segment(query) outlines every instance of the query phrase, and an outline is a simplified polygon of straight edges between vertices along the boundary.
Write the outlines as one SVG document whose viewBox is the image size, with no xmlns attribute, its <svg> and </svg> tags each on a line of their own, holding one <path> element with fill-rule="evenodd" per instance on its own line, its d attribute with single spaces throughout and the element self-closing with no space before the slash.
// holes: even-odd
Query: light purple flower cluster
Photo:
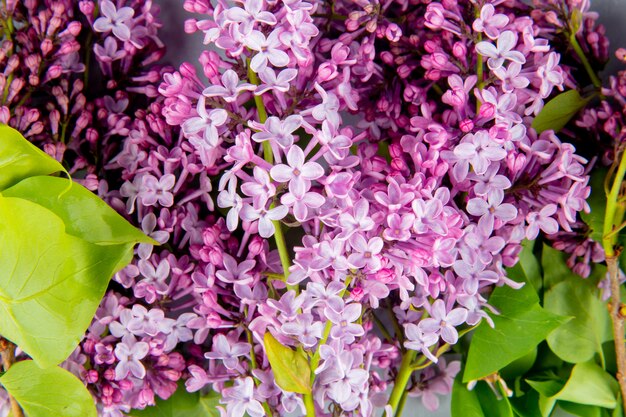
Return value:
<svg viewBox="0 0 626 417">
<path fill-rule="evenodd" d="M 441 358 L 441 352 L 458 341 L 460 331 L 489 319 L 487 297 L 494 286 L 520 285 L 507 277 L 505 268 L 516 264 L 522 241 L 543 234 L 572 254 L 571 266 L 583 276 L 598 250 L 580 231 L 577 213 L 588 209 L 587 161 L 551 130 L 538 135 L 530 124 L 551 96 L 577 86 L 568 57 L 557 52 L 563 10 L 553 1 L 520 2 L 394 1 L 248 0 L 237 2 L 185 0 L 184 9 L 203 17 L 186 21 L 186 32 L 202 32 L 207 49 L 198 58 L 200 71 L 186 62 L 176 72 L 154 65 L 163 54 L 157 8 L 148 0 L 25 1 L 13 2 L 14 40 L 2 43 L 0 85 L 4 92 L 0 116 L 70 167 L 70 171 L 162 246 L 140 245 L 131 266 L 118 273 L 80 347 L 64 365 L 84 380 L 97 402 L 100 416 L 117 417 L 170 397 L 183 379 L 189 392 L 211 389 L 220 393 L 222 414 L 229 417 L 299 414 L 369 416 L 386 405 L 404 357 L 414 352 L 423 369 L 407 385 L 408 396 L 418 396 L 429 410 L 438 408 L 438 395 L 448 394 L 461 364 Z M 264 346 L 266 332 L 309 361 L 312 395 L 295 394 L 278 386 Z M 606 56 L 606 41 L 586 3 L 571 1 L 568 10 L 581 10 L 583 45 L 600 61 Z M 605 132 L 624 123 L 607 110 L 582 117 L 587 129 L 606 119 Z M 615 80 L 614 90 L 621 92 L 624 82 Z"/>
<path fill-rule="evenodd" d="M 487 316 L 486 294 L 495 285 L 519 285 L 507 277 L 504 267 L 516 264 L 521 241 L 572 229 L 579 211 L 588 210 L 586 160 L 550 130 L 538 135 L 530 125 L 549 97 L 575 83 L 551 46 L 553 24 L 521 5 L 487 4 L 483 6 L 445 1 L 425 4 L 361 2 L 244 2 L 243 6 L 187 0 L 185 9 L 208 17 L 186 22 L 187 32 L 202 31 L 210 48 L 200 56 L 204 82 L 188 63 L 166 77 L 159 90 L 166 98 L 163 115 L 172 126 L 182 126 L 183 136 L 207 171 L 218 178 L 216 204 L 226 212 L 226 228 L 243 236 L 229 254 L 205 246 L 207 269 L 198 285 L 199 292 L 229 294 L 212 306 L 211 343 L 204 356 L 209 360 L 190 367 L 189 391 L 209 385 L 221 392 L 225 415 L 304 412 L 307 399 L 276 386 L 263 346 L 263 335 L 269 331 L 284 345 L 298 349 L 311 359 L 314 403 L 318 413 L 333 412 L 368 415 L 384 405 L 403 352 L 413 349 L 434 363 L 439 345 L 457 343 L 459 325 L 475 325 Z M 289 250 L 283 241 L 294 242 L 298 229 L 304 232 L 302 243 Z M 389 316 L 395 332 L 374 327 Z M 259 254 L 257 247 L 270 241 L 277 250 Z M 434 406 L 433 396 L 424 394 L 425 403 Z M 548 7 L 537 3 L 535 12 Z M 237 390 L 224 383 L 233 380 Z M 259 256 L 270 261 L 261 266 Z"/>
</svg>

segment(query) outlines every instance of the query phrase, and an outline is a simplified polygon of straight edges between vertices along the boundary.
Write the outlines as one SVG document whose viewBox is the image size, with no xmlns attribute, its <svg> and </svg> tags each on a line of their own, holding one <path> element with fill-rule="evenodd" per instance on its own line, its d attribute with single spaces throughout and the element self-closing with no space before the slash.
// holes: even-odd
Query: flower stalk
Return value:
<svg viewBox="0 0 626 417">
<path fill-rule="evenodd" d="M 603 230 L 603 243 L 610 282 L 611 296 L 609 307 L 613 330 L 616 359 L 618 371 L 616 377 L 619 383 L 622 396 L 623 406 L 626 410 L 626 347 L 624 343 L 624 316 L 621 312 L 619 269 L 618 263 L 621 250 L 618 246 L 618 230 L 624 222 L 624 215 L 623 202 L 619 202 L 621 190 L 626 172 L 626 152 L 622 151 L 618 168 L 608 195 Z"/>
</svg>

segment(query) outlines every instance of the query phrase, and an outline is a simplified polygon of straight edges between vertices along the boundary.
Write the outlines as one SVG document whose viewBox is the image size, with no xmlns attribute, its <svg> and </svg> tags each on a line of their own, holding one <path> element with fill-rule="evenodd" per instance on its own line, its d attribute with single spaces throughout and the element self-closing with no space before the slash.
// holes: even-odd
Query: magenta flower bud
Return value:
<svg viewBox="0 0 626 417">
<path fill-rule="evenodd" d="M 50 54 L 54 47 L 54 45 L 51 39 L 47 38 L 42 41 L 40 48 L 44 57 L 48 56 Z"/>
<path fill-rule="evenodd" d="M 0 108 L 0 123 L 7 124 L 9 123 L 10 117 L 10 111 L 8 107 L 7 106 L 3 106 L 1 107 Z"/>
<path fill-rule="evenodd" d="M 182 355 L 178 352 L 174 352 L 169 354 L 169 361 L 168 366 L 172 369 L 174 369 L 180 371 L 184 370 L 186 368 L 186 364 L 184 359 Z"/>
<path fill-rule="evenodd" d="M 179 380 L 183 374 L 179 371 L 178 371 L 171 369 L 169 369 L 159 373 L 167 379 L 175 382 Z"/>
<path fill-rule="evenodd" d="M 98 372 L 92 369 L 87 371 L 84 378 L 87 383 L 94 384 L 99 381 L 99 376 Z"/>
<path fill-rule="evenodd" d="M 439 48 L 438 44 L 435 42 L 431 40 L 427 40 L 424 44 L 424 47 L 427 52 L 431 54 L 438 50 Z"/>
<path fill-rule="evenodd" d="M 254 236 L 254 238 L 252 238 L 248 247 L 249 255 L 253 257 L 255 257 L 259 255 L 263 252 L 264 246 L 264 239 L 259 236 Z"/>
<path fill-rule="evenodd" d="M 79 35 L 82 28 L 82 26 L 80 22 L 76 21 L 71 21 L 67 26 L 67 27 L 66 31 L 70 34 L 75 37 Z"/>
<path fill-rule="evenodd" d="M 89 0 L 81 0 L 79 3 L 79 9 L 82 13 L 88 17 L 93 17 L 93 15 L 95 8 L 93 1 Z"/>
<path fill-rule="evenodd" d="M 408 167 L 403 159 L 399 158 L 393 158 L 391 162 L 391 167 L 396 171 L 402 172 L 408 169 Z"/>
<path fill-rule="evenodd" d="M 350 294 L 351 297 L 354 301 L 359 302 L 362 300 L 365 294 L 363 288 L 359 286 L 353 288 Z"/>
<path fill-rule="evenodd" d="M 105 407 L 109 407 L 112 406 L 114 401 L 113 400 L 112 396 L 108 396 L 104 394 L 103 393 L 100 399 L 100 400 Z"/>
<path fill-rule="evenodd" d="M 470 119 L 464 119 L 459 123 L 459 127 L 463 133 L 467 133 L 473 130 L 474 128 L 474 122 Z"/>
<path fill-rule="evenodd" d="M 128 379 L 124 379 L 120 381 L 119 380 L 118 384 L 121 390 L 126 391 L 132 389 L 133 385 L 132 381 L 131 381 Z"/>
<path fill-rule="evenodd" d="M 62 43 L 60 48 L 59 49 L 58 54 L 63 55 L 69 54 L 74 52 L 78 52 L 80 49 L 80 45 L 77 41 L 72 39 L 73 40 L 69 40 Z"/>
<path fill-rule="evenodd" d="M 114 389 L 111 385 L 107 384 L 102 387 L 102 394 L 111 398 L 114 392 Z M 121 381 L 120 384 L 121 386 Z M 105 372 L 106 374 L 106 371 Z"/>
<path fill-rule="evenodd" d="M 483 103 L 480 108 L 479 114 L 477 115 L 481 118 L 484 118 L 489 119 L 493 118 L 495 114 L 495 107 L 493 104 L 489 103 Z"/>
<path fill-rule="evenodd" d="M 105 370 L 103 376 L 105 379 L 110 381 L 115 380 L 115 369 L 113 368 L 109 368 Z M 104 386 L 107 387 L 111 387 L 108 385 Z"/>
<path fill-rule="evenodd" d="M 192 34 L 198 31 L 198 24 L 196 19 L 186 19 L 184 22 L 184 32 L 188 34 Z"/>
<path fill-rule="evenodd" d="M 465 60 L 467 57 L 467 48 L 464 43 L 460 42 L 455 42 L 455 43 L 452 50 L 453 54 L 456 58 Z"/>
<path fill-rule="evenodd" d="M 53 65 L 48 68 L 44 80 L 47 81 L 55 79 L 61 76 L 63 69 L 60 65 Z"/>
<path fill-rule="evenodd" d="M 399 77 L 403 79 L 404 79 L 408 78 L 411 73 L 412 73 L 413 69 L 412 67 L 406 64 L 403 64 L 398 67 L 397 72 Z"/>
<path fill-rule="evenodd" d="M 42 122 L 38 121 L 31 125 L 30 129 L 26 132 L 25 136 L 29 136 L 38 135 L 42 133 L 44 129 L 44 125 Z"/>
<path fill-rule="evenodd" d="M 388 40 L 392 42 L 398 42 L 400 39 L 402 35 L 402 31 L 400 27 L 395 23 L 391 23 L 386 29 L 385 31 L 385 35 Z"/>
<path fill-rule="evenodd" d="M 359 28 L 360 24 L 361 23 L 357 20 L 349 19 L 345 21 L 346 27 L 347 30 L 351 32 L 355 31 Z"/>
<path fill-rule="evenodd" d="M 412 103 L 418 100 L 423 95 L 423 91 L 418 87 L 412 84 L 407 84 L 403 92 L 403 99 L 407 102 Z"/>
<path fill-rule="evenodd" d="M 318 67 L 318 73 L 317 78 L 320 83 L 324 82 L 329 81 L 337 77 L 338 74 L 336 65 L 330 62 L 326 62 Z"/>
<path fill-rule="evenodd" d="M 393 54 L 389 51 L 383 51 L 380 53 L 380 57 L 383 62 L 388 65 L 393 65 L 394 61 L 394 57 Z"/>
<path fill-rule="evenodd" d="M 387 112 L 388 109 L 389 111 L 390 105 L 390 104 L 386 97 L 382 97 L 377 101 L 376 106 L 377 110 L 381 112 Z"/>
<path fill-rule="evenodd" d="M 86 338 L 82 344 L 82 349 L 85 353 L 90 354 L 94 354 L 95 350 L 96 341 L 92 339 L 88 338 Z"/>
</svg>

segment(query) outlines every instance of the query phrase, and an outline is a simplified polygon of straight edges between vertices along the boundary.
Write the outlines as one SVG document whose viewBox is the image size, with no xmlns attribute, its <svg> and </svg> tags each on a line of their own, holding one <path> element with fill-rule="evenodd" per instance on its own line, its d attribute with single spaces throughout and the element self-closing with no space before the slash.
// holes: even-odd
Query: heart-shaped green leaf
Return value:
<svg viewBox="0 0 626 417">
<path fill-rule="evenodd" d="M 489 299 L 489 303 L 499 311 L 500 315 L 491 315 L 495 325 L 492 329 L 487 322 L 483 321 L 476 330 L 471 340 L 466 367 L 463 377 L 464 382 L 481 378 L 499 370 L 516 360 L 530 353 L 551 332 L 565 322 L 567 318 L 546 311 L 539 304 L 538 296 L 527 282 L 522 288 L 516 290 L 506 286 L 496 288 Z"/>
<path fill-rule="evenodd" d="M 553 130 L 557 132 L 563 128 L 587 103 L 590 99 L 583 99 L 576 90 L 569 90 L 558 95 L 545 104 L 543 108 L 532 123 L 532 127 L 539 133 L 548 130 Z"/>
<path fill-rule="evenodd" d="M 0 334 L 12 341 L 28 354 L 42 367 L 49 367 L 60 363 L 71 353 L 82 337 L 94 314 L 112 275 L 129 260 L 134 242 L 124 244 L 100 246 L 65 233 L 65 226 L 61 218 L 45 208 L 27 200 L 0 196 L 0 288 Z"/>
<path fill-rule="evenodd" d="M 66 172 L 61 164 L 25 139 L 18 131 L 6 125 L 0 125 L 0 191 L 9 187 L 28 177 L 39 175 L 46 175 L 58 172 Z"/>
<path fill-rule="evenodd" d="M 80 238 L 88 242 L 103 245 L 134 243 L 144 242 L 154 244 L 158 243 L 144 235 L 141 231 L 131 225 L 119 214 L 94 194 L 79 184 L 75 183 L 70 184 L 69 180 L 55 177 L 39 176 L 26 179 L 1 193 L 7 197 L 14 197 L 25 199 L 44 207 L 59 216 L 64 221 L 66 233 Z"/>
<path fill-rule="evenodd" d="M 284 390 L 290 392 L 305 394 L 311 393 L 311 374 L 310 365 L 302 352 L 295 351 L 288 347 L 281 344 L 271 333 L 267 332 L 264 336 L 264 343 L 266 353 L 276 380 L 276 384 Z"/>
<path fill-rule="evenodd" d="M 6 389 L 19 403 L 29 417 L 97 417 L 94 400 L 81 381 L 68 371 L 58 367 L 54 367 L 46 369 L 41 369 L 32 360 L 27 360 L 16 363 L 0 378 L 0 382 Z"/>
</svg>

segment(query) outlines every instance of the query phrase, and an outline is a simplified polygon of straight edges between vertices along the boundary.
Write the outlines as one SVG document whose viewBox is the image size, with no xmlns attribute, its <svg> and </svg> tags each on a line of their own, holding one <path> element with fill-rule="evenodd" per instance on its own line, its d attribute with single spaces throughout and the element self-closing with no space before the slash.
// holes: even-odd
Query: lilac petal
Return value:
<svg viewBox="0 0 626 417">
<path fill-rule="evenodd" d="M 117 11 L 115 5 L 109 0 L 103 0 L 100 5 L 100 9 L 102 13 L 102 15 L 111 18 L 115 16 L 116 16 Z"/>
<path fill-rule="evenodd" d="M 275 232 L 275 228 L 271 220 L 265 217 L 263 217 L 259 219 L 259 223 L 258 227 L 259 235 L 264 238 L 268 238 L 272 236 Z"/>
<path fill-rule="evenodd" d="M 345 320 L 349 322 L 353 322 L 355 321 L 360 317 L 362 309 L 361 305 L 358 303 L 351 303 L 345 307 L 342 315 L 343 320 Z"/>
<path fill-rule="evenodd" d="M 441 338 L 446 342 L 450 344 L 456 344 L 458 340 L 458 334 L 456 330 L 451 326 L 446 326 L 442 328 L 441 334 Z"/>
<path fill-rule="evenodd" d="M 489 207 L 487 202 L 479 198 L 473 198 L 468 202 L 467 207 L 467 211 L 471 214 L 475 216 L 481 216 L 488 212 Z"/>
<path fill-rule="evenodd" d="M 131 38 L 131 33 L 129 27 L 123 24 L 119 23 L 112 27 L 113 34 L 118 38 L 123 41 L 127 41 Z"/>
<path fill-rule="evenodd" d="M 476 46 L 476 51 L 480 54 L 487 57 L 494 58 L 498 56 L 498 51 L 492 43 L 484 41 L 483 42 L 479 42 Z"/>
<path fill-rule="evenodd" d="M 139 379 L 143 379 L 146 373 L 145 367 L 139 361 L 135 360 L 131 360 L 126 365 L 129 372 L 135 377 Z"/>
<path fill-rule="evenodd" d="M 302 165 L 301 172 L 301 176 L 308 180 L 315 180 L 322 177 L 324 174 L 324 169 L 318 163 L 314 162 L 308 162 Z"/>
<path fill-rule="evenodd" d="M 495 209 L 495 213 L 496 217 L 503 221 L 511 221 L 517 217 L 517 209 L 511 204 L 506 203 L 502 204 Z"/>
<path fill-rule="evenodd" d="M 457 326 L 461 324 L 466 320 L 468 313 L 467 309 L 461 308 L 455 308 L 448 313 L 445 319 L 446 323 L 452 326 Z"/>
<path fill-rule="evenodd" d="M 281 182 L 289 182 L 293 176 L 293 168 L 289 166 L 283 164 L 279 164 L 271 168 L 270 173 L 271 177 L 276 181 Z"/>
<path fill-rule="evenodd" d="M 133 8 L 129 7 L 123 7 L 118 10 L 117 11 L 116 16 L 116 20 L 119 21 L 125 21 L 133 17 L 135 12 Z"/>
</svg>

